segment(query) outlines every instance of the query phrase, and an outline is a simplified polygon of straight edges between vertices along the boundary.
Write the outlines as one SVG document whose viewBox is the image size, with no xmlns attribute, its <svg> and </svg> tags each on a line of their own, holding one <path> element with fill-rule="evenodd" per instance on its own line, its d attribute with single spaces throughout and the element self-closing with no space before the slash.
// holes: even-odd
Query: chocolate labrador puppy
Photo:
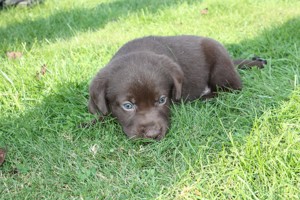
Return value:
<svg viewBox="0 0 300 200">
<path fill-rule="evenodd" d="M 169 126 L 169 109 L 171 101 L 202 99 L 210 98 L 216 95 L 217 91 L 224 90 L 240 90 L 242 86 L 241 80 L 236 70 L 234 64 L 242 68 L 248 66 L 255 66 L 262 67 L 267 62 L 261 59 L 232 61 L 224 47 L 218 42 L 210 38 L 194 36 L 174 36 L 166 37 L 150 36 L 131 41 L 121 47 L 106 66 L 100 70 L 92 81 L 90 87 L 90 97 L 88 107 L 91 113 L 102 116 L 111 112 L 114 117 L 116 117 L 122 126 L 124 131 L 129 138 L 150 138 L 158 140 L 162 139 L 165 135 Z"/>
</svg>

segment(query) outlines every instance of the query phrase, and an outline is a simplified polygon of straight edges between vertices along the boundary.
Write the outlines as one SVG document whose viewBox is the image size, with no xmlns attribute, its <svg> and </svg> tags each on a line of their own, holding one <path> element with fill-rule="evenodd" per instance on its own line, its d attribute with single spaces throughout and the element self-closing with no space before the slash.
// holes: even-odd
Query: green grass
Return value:
<svg viewBox="0 0 300 200">
<path fill-rule="evenodd" d="M 5 162 L 0 168 L 0 199 L 183 199 L 300 199 L 300 89 L 299 85 L 300 67 L 300 2 L 296 0 L 230 1 L 213 0 L 209 1 L 191 0 L 133 0 L 71 1 L 47 0 L 44 4 L 29 8 L 13 8 L 0 10 L 0 147 L 6 147 L 8 151 Z M 117 49 L 128 40 L 147 35 L 177 35 L 188 34 L 208 36 L 216 39 L 223 43 L 234 58 L 248 58 L 256 54 L 268 60 L 268 65 L 262 70 L 254 69 L 240 72 L 244 83 L 244 90 L 239 93 L 225 93 L 208 102 L 195 101 L 190 103 L 174 105 L 172 109 L 172 125 L 165 139 L 158 142 L 131 141 L 127 139 L 120 126 L 111 116 L 104 122 L 88 129 L 77 128 L 78 123 L 94 118 L 87 112 L 88 84 L 97 71 L 107 63 Z M 13 60 L 7 58 L 6 53 L 11 51 L 23 52 L 23 58 Z M 44 64 L 48 65 L 46 74 L 37 79 L 36 74 Z M 199 11 L 208 7 L 208 15 L 201 15 Z"/>
</svg>

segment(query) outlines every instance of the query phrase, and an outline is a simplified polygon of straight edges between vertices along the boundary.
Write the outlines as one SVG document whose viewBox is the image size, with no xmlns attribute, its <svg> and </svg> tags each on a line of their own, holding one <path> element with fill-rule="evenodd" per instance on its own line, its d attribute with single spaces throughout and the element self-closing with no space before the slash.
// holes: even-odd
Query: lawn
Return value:
<svg viewBox="0 0 300 200">
<path fill-rule="evenodd" d="M 0 199 L 270 199 L 300 199 L 300 0 L 266 0 L 260 1 L 212 0 L 208 1 L 192 0 L 63 0 L 46 0 L 43 4 L 28 8 L 15 7 L 0 10 L 0 147 L 7 150 L 5 161 L 0 167 Z M 133 141 L 127 138 L 114 118 L 108 116 L 105 121 L 87 129 L 78 128 L 78 124 L 94 118 L 87 112 L 88 86 L 95 73 L 106 64 L 120 46 L 131 39 L 148 35 L 177 35 L 188 34 L 212 37 L 224 44 L 233 58 L 251 58 L 254 54 L 269 60 L 265 69 L 239 70 L 245 87 L 240 93 L 223 93 L 208 102 L 198 101 L 172 105 L 172 125 L 166 137 L 158 142 Z"/>
</svg>

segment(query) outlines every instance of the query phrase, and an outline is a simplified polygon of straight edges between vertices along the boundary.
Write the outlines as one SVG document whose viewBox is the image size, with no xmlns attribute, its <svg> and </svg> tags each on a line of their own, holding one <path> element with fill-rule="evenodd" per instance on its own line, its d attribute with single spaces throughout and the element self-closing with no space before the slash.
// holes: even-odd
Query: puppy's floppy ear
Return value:
<svg viewBox="0 0 300 200">
<path fill-rule="evenodd" d="M 162 61 L 161 62 L 162 66 L 166 69 L 168 73 L 172 78 L 175 88 L 175 99 L 176 101 L 180 100 L 182 92 L 182 85 L 184 77 L 184 74 L 180 66 L 176 63 L 167 57 L 165 56 L 161 56 L 164 58 L 160 60 Z"/>
<path fill-rule="evenodd" d="M 107 115 L 108 113 L 108 108 L 106 100 L 106 90 L 108 82 L 108 77 L 109 73 L 107 69 L 103 68 L 105 69 L 100 70 L 100 72 L 95 76 L 90 85 L 89 91 L 90 95 L 88 106 L 89 112 L 93 114 L 98 114 L 99 112 L 103 114 L 103 115 Z"/>
</svg>

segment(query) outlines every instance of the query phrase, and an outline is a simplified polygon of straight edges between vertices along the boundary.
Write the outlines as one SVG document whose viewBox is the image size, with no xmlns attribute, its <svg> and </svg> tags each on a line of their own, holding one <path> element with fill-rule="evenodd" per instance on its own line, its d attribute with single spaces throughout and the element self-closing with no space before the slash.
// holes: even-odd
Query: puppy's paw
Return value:
<svg viewBox="0 0 300 200">
<path fill-rule="evenodd" d="M 260 58 L 262 57 L 254 56 L 252 59 L 253 62 L 255 62 L 255 65 L 259 68 L 264 68 L 264 64 L 265 66 L 267 64 L 267 60 Z"/>
</svg>

